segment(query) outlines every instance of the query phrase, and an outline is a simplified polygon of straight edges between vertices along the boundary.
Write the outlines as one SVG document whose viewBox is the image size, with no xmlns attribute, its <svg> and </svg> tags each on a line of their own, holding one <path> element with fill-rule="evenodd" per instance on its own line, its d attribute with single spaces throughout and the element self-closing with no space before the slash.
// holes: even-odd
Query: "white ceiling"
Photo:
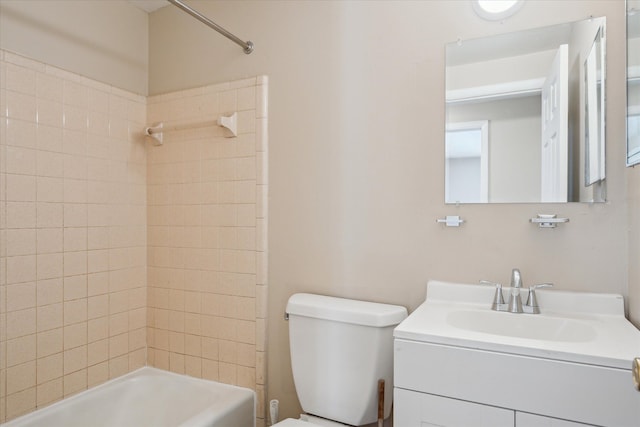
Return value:
<svg viewBox="0 0 640 427">
<path fill-rule="evenodd" d="M 149 13 L 159 9 L 170 4 L 165 0 L 127 0 L 132 4 L 137 7 Z"/>
</svg>

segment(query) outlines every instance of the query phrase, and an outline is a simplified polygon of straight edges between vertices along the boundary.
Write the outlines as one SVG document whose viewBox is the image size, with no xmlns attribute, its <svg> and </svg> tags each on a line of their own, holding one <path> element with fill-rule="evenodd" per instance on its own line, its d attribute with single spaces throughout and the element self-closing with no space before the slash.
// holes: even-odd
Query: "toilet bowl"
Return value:
<svg viewBox="0 0 640 427">
<path fill-rule="evenodd" d="M 393 330 L 407 315 L 406 307 L 311 294 L 294 294 L 289 299 L 286 312 L 289 323 L 289 337 L 292 371 L 297 394 L 304 413 L 299 420 L 290 418 L 273 425 L 280 427 L 307 427 L 324 426 L 328 427 L 363 426 L 377 422 L 378 416 L 379 380 L 384 380 L 383 419 L 390 416 L 393 385 Z"/>
</svg>

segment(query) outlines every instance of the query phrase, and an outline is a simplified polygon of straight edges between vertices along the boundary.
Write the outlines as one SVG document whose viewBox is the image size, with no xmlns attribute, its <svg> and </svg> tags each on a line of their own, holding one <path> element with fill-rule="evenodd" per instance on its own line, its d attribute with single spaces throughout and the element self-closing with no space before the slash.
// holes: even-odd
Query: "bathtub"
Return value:
<svg viewBox="0 0 640 427">
<path fill-rule="evenodd" d="M 130 373 L 36 411 L 15 419 L 1 426 L 6 427 L 176 427 L 255 427 L 255 393 L 248 389 L 185 376 L 149 367 L 144 367 Z"/>
</svg>

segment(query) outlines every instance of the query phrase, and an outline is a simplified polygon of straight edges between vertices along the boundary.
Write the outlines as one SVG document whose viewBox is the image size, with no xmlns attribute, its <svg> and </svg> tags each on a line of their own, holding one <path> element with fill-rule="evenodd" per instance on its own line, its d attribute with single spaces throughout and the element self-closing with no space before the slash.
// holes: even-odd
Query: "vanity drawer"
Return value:
<svg viewBox="0 0 640 427">
<path fill-rule="evenodd" d="M 638 426 L 640 418 L 640 394 L 632 387 L 631 370 L 618 369 L 459 347 L 396 339 L 395 344 L 394 381 L 395 387 L 509 409 L 586 423 L 609 426 Z"/>
<path fill-rule="evenodd" d="M 514 411 L 432 395 L 418 392 L 395 388 L 394 393 L 394 425 L 405 427 L 438 427 L 443 426 L 450 427 L 463 426 L 486 427 L 514 427 Z"/>
</svg>

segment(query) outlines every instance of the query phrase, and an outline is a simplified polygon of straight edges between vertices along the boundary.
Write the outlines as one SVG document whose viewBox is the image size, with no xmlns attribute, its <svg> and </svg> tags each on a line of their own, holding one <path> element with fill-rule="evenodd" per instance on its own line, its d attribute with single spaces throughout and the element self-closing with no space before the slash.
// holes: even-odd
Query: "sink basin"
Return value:
<svg viewBox="0 0 640 427">
<path fill-rule="evenodd" d="M 538 315 L 525 315 L 491 311 L 469 310 L 455 310 L 447 314 L 446 321 L 453 327 L 466 330 L 488 334 L 529 339 L 551 341 L 578 342 L 586 342 L 596 338 L 596 331 L 591 325 L 570 319 L 557 317 L 549 317 Z"/>
<path fill-rule="evenodd" d="M 640 348 L 640 332 L 624 317 L 624 301 L 620 295 L 587 293 L 553 290 L 539 290 L 537 296 L 541 314 L 533 314 L 501 312 L 491 310 L 495 289 L 486 286 L 430 281 L 427 286 L 427 299 L 413 313 L 394 330 L 394 337 L 398 339 L 526 356 L 629 370 L 630 364 Z M 504 287 L 503 291 L 507 296 L 511 290 Z"/>
</svg>

